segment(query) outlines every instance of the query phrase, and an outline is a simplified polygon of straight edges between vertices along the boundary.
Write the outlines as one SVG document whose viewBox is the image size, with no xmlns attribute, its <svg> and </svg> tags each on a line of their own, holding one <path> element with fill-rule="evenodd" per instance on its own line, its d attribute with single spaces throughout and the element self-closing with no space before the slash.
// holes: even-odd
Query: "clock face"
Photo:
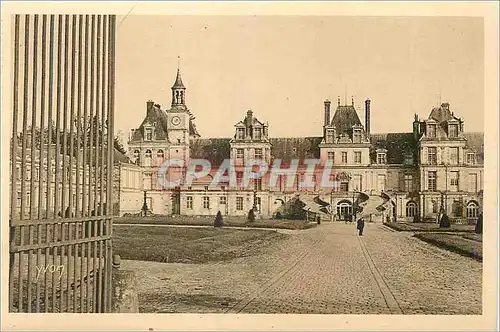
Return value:
<svg viewBox="0 0 500 332">
<path fill-rule="evenodd" d="M 176 126 L 180 124 L 181 122 L 181 118 L 177 116 L 173 116 L 175 117 L 172 117 L 171 122 L 174 126 Z"/>
</svg>

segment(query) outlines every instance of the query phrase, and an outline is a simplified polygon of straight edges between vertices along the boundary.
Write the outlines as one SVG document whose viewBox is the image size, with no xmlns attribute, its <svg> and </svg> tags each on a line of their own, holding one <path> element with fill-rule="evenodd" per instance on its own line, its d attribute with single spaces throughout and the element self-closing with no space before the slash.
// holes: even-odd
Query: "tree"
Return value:
<svg viewBox="0 0 500 332">
<path fill-rule="evenodd" d="M 478 217 L 475 228 L 475 233 L 478 234 L 482 234 L 483 224 L 483 217 L 482 212 Z"/>
<path fill-rule="evenodd" d="M 222 215 L 220 211 L 219 210 L 214 221 L 214 227 L 222 227 L 223 225 L 223 219 Z"/>
<path fill-rule="evenodd" d="M 254 222 L 255 220 L 255 213 L 253 209 L 254 208 L 250 209 L 247 217 L 247 221 L 250 222 Z"/>
</svg>

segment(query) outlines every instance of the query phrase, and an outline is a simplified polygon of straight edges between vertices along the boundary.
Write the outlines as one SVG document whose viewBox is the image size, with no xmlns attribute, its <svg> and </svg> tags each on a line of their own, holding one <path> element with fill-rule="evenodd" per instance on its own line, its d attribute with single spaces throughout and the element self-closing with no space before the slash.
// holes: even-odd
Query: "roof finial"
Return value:
<svg viewBox="0 0 500 332">
<path fill-rule="evenodd" d="M 180 69 L 180 56 L 177 57 L 178 61 L 178 66 L 177 70 L 179 73 Z"/>
<path fill-rule="evenodd" d="M 352 106 L 354 106 L 354 98 L 352 95 L 351 98 Z"/>
</svg>

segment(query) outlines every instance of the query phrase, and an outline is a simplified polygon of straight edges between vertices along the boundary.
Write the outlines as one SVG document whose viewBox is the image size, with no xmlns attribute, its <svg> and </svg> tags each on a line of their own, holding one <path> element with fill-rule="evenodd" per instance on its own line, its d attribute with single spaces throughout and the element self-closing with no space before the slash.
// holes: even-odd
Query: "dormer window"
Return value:
<svg viewBox="0 0 500 332">
<path fill-rule="evenodd" d="M 362 138 L 361 129 L 354 129 L 353 134 L 353 143 L 361 143 Z"/>
<path fill-rule="evenodd" d="M 404 164 L 407 165 L 412 165 L 413 163 L 413 154 L 411 152 L 407 152 L 406 154 L 405 152 L 404 159 Z"/>
<path fill-rule="evenodd" d="M 326 143 L 333 143 L 334 141 L 334 133 L 333 129 L 327 129 L 326 134 Z"/>
<path fill-rule="evenodd" d="M 261 128 L 255 128 L 253 134 L 254 132 L 254 139 L 259 140 L 261 139 L 262 135 L 262 133 Z"/>
<path fill-rule="evenodd" d="M 473 165 L 477 162 L 476 161 L 475 153 L 467 153 L 467 164 L 472 165 Z"/>
<path fill-rule="evenodd" d="M 458 135 L 458 125 L 456 124 L 450 124 L 448 127 L 448 137 L 451 138 L 456 138 Z"/>
<path fill-rule="evenodd" d="M 436 125 L 434 124 L 428 124 L 427 127 L 427 137 L 435 138 L 436 136 Z"/>
<path fill-rule="evenodd" d="M 380 150 L 378 151 L 377 152 L 377 164 L 386 164 L 387 162 L 387 154 L 385 150 Z"/>
<path fill-rule="evenodd" d="M 244 139 L 245 137 L 245 128 L 237 128 L 237 139 Z"/>
<path fill-rule="evenodd" d="M 153 128 L 145 128 L 145 140 L 147 141 L 151 141 L 153 138 Z"/>
</svg>

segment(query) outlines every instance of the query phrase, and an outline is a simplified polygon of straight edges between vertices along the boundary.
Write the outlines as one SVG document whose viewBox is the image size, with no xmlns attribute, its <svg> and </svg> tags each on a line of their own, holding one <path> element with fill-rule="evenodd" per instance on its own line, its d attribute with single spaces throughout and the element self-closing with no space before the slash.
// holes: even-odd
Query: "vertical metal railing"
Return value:
<svg viewBox="0 0 500 332">
<path fill-rule="evenodd" d="M 13 20 L 14 30 L 13 61 L 13 100 L 12 111 L 10 217 L 9 311 L 14 312 L 108 312 L 111 307 L 112 207 L 113 146 L 115 27 L 115 16 L 94 15 L 15 15 Z"/>
</svg>

